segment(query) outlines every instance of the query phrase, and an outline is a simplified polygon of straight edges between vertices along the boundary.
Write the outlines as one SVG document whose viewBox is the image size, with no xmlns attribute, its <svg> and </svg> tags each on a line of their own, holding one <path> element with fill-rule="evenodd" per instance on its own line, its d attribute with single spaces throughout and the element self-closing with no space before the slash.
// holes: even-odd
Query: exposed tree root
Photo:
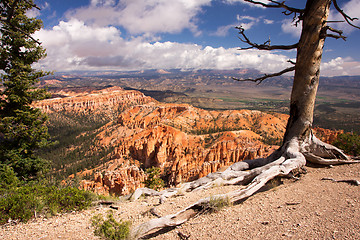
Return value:
<svg viewBox="0 0 360 240">
<path fill-rule="evenodd" d="M 302 152 L 304 156 L 305 156 L 307 161 L 317 164 L 324 165 L 332 165 L 345 164 L 360 163 L 360 161 L 359 160 L 351 159 L 346 155 L 339 149 L 332 145 L 323 142 L 318 139 L 313 135 L 311 137 L 311 144 L 307 147 L 305 151 Z"/>
<path fill-rule="evenodd" d="M 329 180 L 333 182 L 344 182 L 348 183 L 352 185 L 358 186 L 360 185 L 360 181 L 359 181 L 355 179 L 338 180 L 336 180 L 332 178 L 323 178 L 320 180 Z"/>
<path fill-rule="evenodd" d="M 176 213 L 154 219 L 139 225 L 132 229 L 131 237 L 135 239 L 142 237 L 156 229 L 161 229 L 180 225 L 192 218 L 198 215 L 208 211 L 213 207 L 211 202 L 215 199 L 227 199 L 230 204 L 236 203 L 249 197 L 255 193 L 261 188 L 270 180 L 278 176 L 286 176 L 290 175 L 292 171 L 304 167 L 307 161 L 319 164 L 331 165 L 336 164 L 359 163 L 360 161 L 356 161 L 352 160 L 339 149 L 328 144 L 324 143 L 311 135 L 306 142 L 299 143 L 297 139 L 284 144 L 281 148 L 266 158 L 262 158 L 235 163 L 222 172 L 211 173 L 204 177 L 194 181 L 183 184 L 181 187 L 168 189 L 159 192 L 145 188 L 137 189 L 132 196 L 132 200 L 139 198 L 142 194 L 154 196 L 160 196 L 160 204 L 167 198 L 184 192 L 197 191 L 215 186 L 240 184 L 245 186 L 245 187 L 235 191 L 202 199 L 195 203 Z"/>
</svg>

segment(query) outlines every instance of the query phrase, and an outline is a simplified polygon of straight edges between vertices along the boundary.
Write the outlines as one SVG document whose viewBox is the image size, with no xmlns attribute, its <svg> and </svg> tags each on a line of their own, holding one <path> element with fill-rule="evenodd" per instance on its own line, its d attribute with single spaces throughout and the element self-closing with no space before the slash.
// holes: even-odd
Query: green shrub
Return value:
<svg viewBox="0 0 360 240">
<path fill-rule="evenodd" d="M 0 164 L 0 192 L 1 194 L 2 190 L 10 189 L 17 186 L 19 183 L 19 181 L 13 169 L 9 166 L 4 164 Z"/>
<path fill-rule="evenodd" d="M 94 233 L 95 235 L 108 240 L 125 239 L 129 236 L 131 223 L 128 221 L 121 221 L 119 222 L 115 220 L 113 214 L 109 213 L 107 217 L 108 218 L 104 220 L 102 216 L 99 214 L 100 215 L 95 215 L 92 219 L 92 225 L 95 228 Z"/>
<path fill-rule="evenodd" d="M 355 133 L 342 133 L 344 134 L 339 134 L 333 144 L 344 151 L 347 154 L 354 156 L 356 156 L 360 155 L 360 135 L 359 135 Z"/>
<path fill-rule="evenodd" d="M 10 191 L 4 196 L 0 198 L 0 224 L 4 224 L 10 220 L 18 220 L 26 222 L 32 218 L 37 210 L 41 210 L 41 203 L 39 199 L 33 194 L 29 194 L 25 189 L 21 189 L 18 191 L 13 191 L 15 192 Z"/>
<path fill-rule="evenodd" d="M 37 183 L 35 184 L 29 184 L 5 190 L 2 191 L 0 197 L 0 224 L 3 224 L 10 220 L 17 220 L 25 222 L 32 218 L 37 214 L 52 215 L 62 212 L 66 212 L 85 209 L 90 206 L 94 198 L 94 194 L 75 188 L 68 187 L 66 188 L 60 188 L 56 186 L 48 186 Z"/>
<path fill-rule="evenodd" d="M 91 194 L 85 191 L 75 188 L 71 187 L 67 187 L 62 189 L 57 189 L 53 191 L 50 191 L 48 195 L 46 197 L 46 202 L 47 202 L 51 212 L 55 214 L 58 212 L 65 212 L 75 210 L 82 210 L 88 208 L 91 204 Z"/>
<path fill-rule="evenodd" d="M 147 178 L 144 182 L 146 187 L 153 189 L 158 190 L 164 187 L 165 186 L 164 182 L 160 177 L 160 168 L 156 167 L 153 166 L 153 167 L 146 169 Z"/>
</svg>

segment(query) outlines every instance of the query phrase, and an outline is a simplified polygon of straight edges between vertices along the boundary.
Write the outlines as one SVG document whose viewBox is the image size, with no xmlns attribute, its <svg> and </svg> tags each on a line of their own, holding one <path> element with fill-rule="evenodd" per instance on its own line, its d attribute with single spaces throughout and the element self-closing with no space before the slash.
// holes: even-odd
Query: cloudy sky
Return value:
<svg viewBox="0 0 360 240">
<path fill-rule="evenodd" d="M 35 67 L 54 71 L 91 70 L 97 71 L 118 70 L 167 69 L 219 69 L 252 68 L 269 73 L 278 71 L 289 66 L 288 59 L 295 59 L 296 51 L 263 51 L 253 50 L 239 51 L 238 47 L 247 47 L 247 45 L 239 41 L 235 26 L 243 26 L 248 36 L 253 42 L 262 43 L 270 38 L 272 44 L 292 44 L 298 41 L 301 28 L 295 28 L 291 22 L 293 16 L 285 16 L 280 9 L 266 9 L 248 4 L 240 0 L 51 0 L 35 0 L 41 11 L 35 10 L 28 13 L 29 16 L 35 16 L 43 20 L 45 28 L 35 34 L 47 50 L 47 57 Z M 333 27 L 343 29 L 348 41 L 327 38 L 321 73 L 328 76 L 341 75 L 360 75 L 360 53 L 359 49 L 360 31 L 340 23 L 333 23 Z M 338 0 L 339 5 L 352 17 L 360 17 L 360 0 Z M 287 0 L 288 5 L 299 8 L 304 8 L 305 1 Z M 332 10 L 331 19 L 340 19 L 339 14 Z"/>
</svg>

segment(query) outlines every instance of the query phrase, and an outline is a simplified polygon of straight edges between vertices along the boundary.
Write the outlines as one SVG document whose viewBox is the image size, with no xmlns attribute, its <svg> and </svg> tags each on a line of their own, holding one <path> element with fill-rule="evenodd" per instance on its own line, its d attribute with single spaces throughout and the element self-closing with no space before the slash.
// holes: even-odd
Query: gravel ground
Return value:
<svg viewBox="0 0 360 240">
<path fill-rule="evenodd" d="M 360 180 L 360 164 L 336 166 L 331 168 L 319 168 L 307 167 L 308 173 L 304 175 L 297 181 L 285 179 L 280 185 L 265 191 L 259 192 L 242 203 L 232 206 L 226 207 L 215 213 L 201 215 L 176 228 L 155 236 L 151 239 L 181 239 L 179 235 L 187 236 L 191 239 L 315 239 L 360 239 L 360 186 L 355 186 L 348 183 L 320 180 L 325 177 L 332 178 L 337 180 L 352 179 Z M 0 228 L 0 239 L 50 239 L 100 239 L 94 235 L 91 225 L 91 217 L 98 214 L 106 215 L 110 208 L 105 206 L 97 206 L 85 211 L 65 214 L 48 218 L 39 218 L 24 224 L 7 225 Z M 148 211 L 154 207 L 160 215 L 174 213 L 204 197 L 235 190 L 240 186 L 229 186 L 227 187 L 218 187 L 200 192 L 186 193 L 182 196 L 172 198 L 162 205 L 158 205 L 158 199 L 154 197 L 141 199 L 135 202 L 119 201 L 114 204 L 119 210 L 112 210 L 117 219 L 130 220 L 134 226 L 155 217 Z"/>
</svg>

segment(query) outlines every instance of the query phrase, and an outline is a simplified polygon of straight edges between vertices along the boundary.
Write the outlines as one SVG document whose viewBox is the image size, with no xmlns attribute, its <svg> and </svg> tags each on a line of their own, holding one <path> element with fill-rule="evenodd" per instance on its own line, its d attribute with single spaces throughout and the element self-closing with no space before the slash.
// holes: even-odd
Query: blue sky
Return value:
<svg viewBox="0 0 360 240">
<path fill-rule="evenodd" d="M 119 70 L 170 69 L 174 68 L 185 69 L 219 69 L 252 68 L 269 73 L 278 71 L 289 66 L 288 59 L 295 60 L 296 51 L 261 51 L 255 50 L 239 51 L 238 47 L 248 47 L 239 40 L 235 26 L 241 25 L 246 29 L 246 33 L 253 42 L 262 43 L 270 37 L 272 44 L 292 44 L 298 41 L 301 28 L 292 26 L 292 16 L 285 16 L 280 9 L 266 9 L 248 4 L 241 0 L 60 0 L 35 0 L 41 11 L 35 10 L 28 13 L 29 16 L 35 16 L 43 20 L 45 28 L 35 34 L 47 50 L 48 57 L 35 66 L 46 70 L 61 71 L 84 70 L 98 71 Z M 352 28 L 341 23 L 334 23 L 333 27 L 343 29 L 348 38 L 346 42 L 328 38 L 326 42 L 321 73 L 326 76 L 343 75 L 360 75 L 360 53 L 358 44 L 360 37 L 360 30 Z M 360 17 L 360 0 L 338 0 L 339 5 L 352 17 Z M 303 9 L 306 1 L 288 0 L 287 5 Z M 340 19 L 339 15 L 333 9 L 329 18 Z M 360 26 L 360 20 L 355 23 Z"/>
</svg>

